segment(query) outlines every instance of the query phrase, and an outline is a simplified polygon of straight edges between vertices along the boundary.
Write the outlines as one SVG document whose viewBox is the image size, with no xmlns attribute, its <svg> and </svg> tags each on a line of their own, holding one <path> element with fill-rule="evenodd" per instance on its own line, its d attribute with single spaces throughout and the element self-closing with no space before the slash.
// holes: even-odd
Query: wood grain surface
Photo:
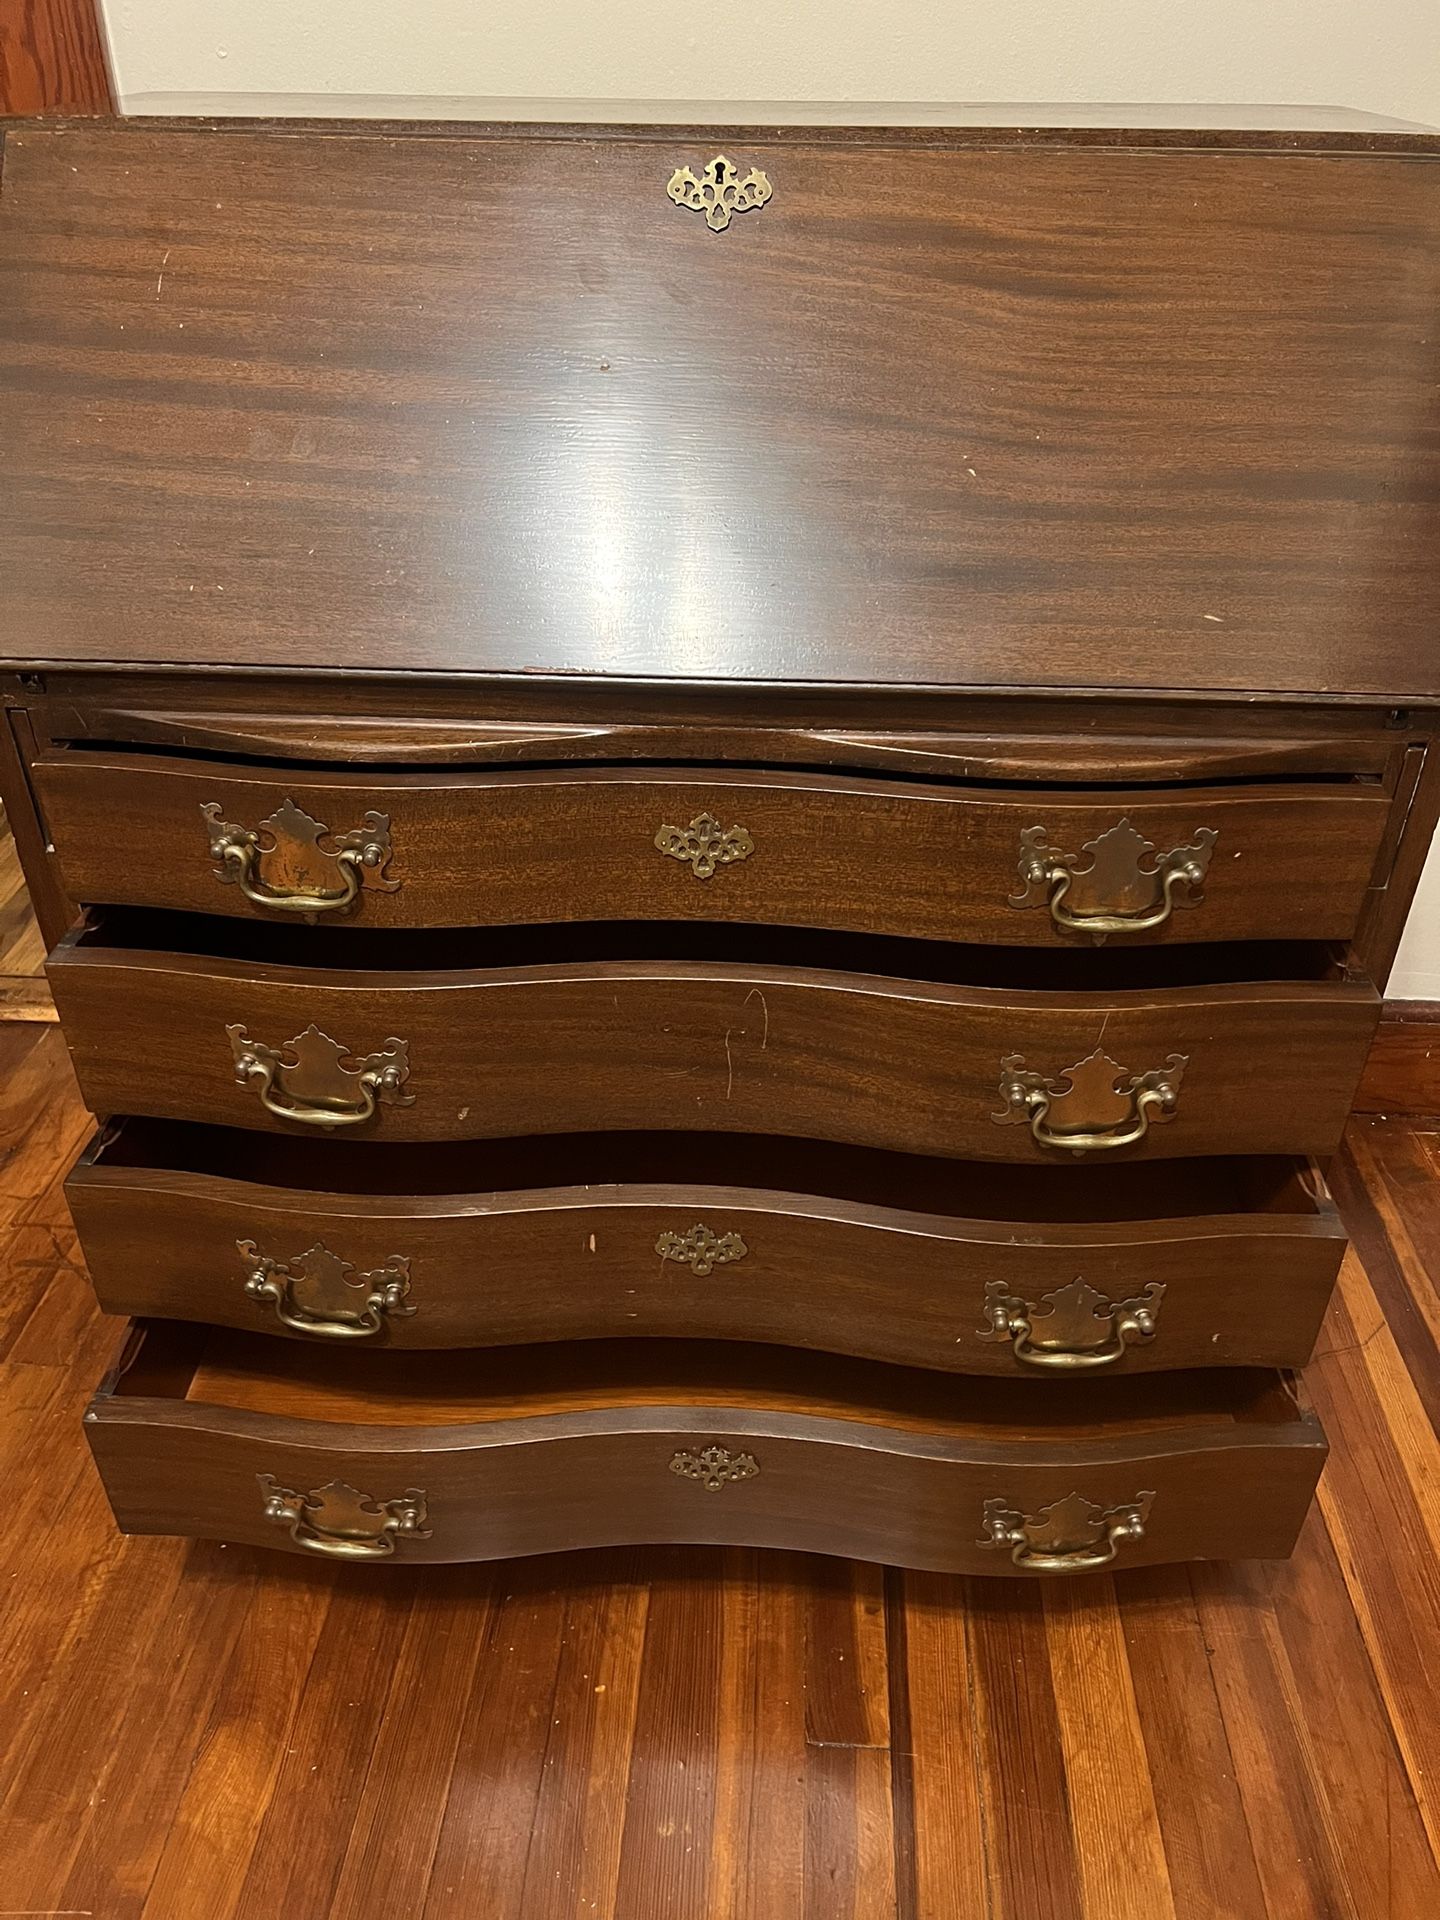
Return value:
<svg viewBox="0 0 1440 1920">
<path fill-rule="evenodd" d="M 1440 1275 L 1440 1160 L 1427 1133 L 1358 1121 L 1336 1173 L 1362 1257 L 1349 1259 L 1310 1385 L 1335 1441 L 1321 1496 L 1289 1564 L 1138 1571 L 1048 1591 L 749 1549 L 625 1550 L 470 1568 L 389 1569 L 371 1580 L 246 1548 L 116 1536 L 85 1447 L 78 1417 L 118 1330 L 94 1315 L 57 1184 L 87 1126 L 53 1029 L 0 1033 L 0 1446 L 10 1491 L 0 1528 L 7 1605 L 0 1827 L 10 1907 L 89 1910 L 113 1920 L 259 1919 L 281 1913 L 350 1920 L 599 1916 L 599 1920 L 979 1920 L 1428 1920 L 1440 1904 L 1440 1763 L 1429 1678 L 1440 1655 L 1429 1486 L 1440 1471 L 1437 1279 Z"/>
<path fill-rule="evenodd" d="M 54 1020 L 53 1000 L 43 973 L 45 947 L 34 915 L 5 808 L 0 804 L 0 1020 Z"/>
<path fill-rule="evenodd" d="M 7 0 L 0 8 L 0 115 L 30 115 L 59 112 L 100 114 L 113 110 L 113 100 L 104 40 L 96 0 Z"/>
<path fill-rule="evenodd" d="M 1324 1433 L 1288 1376 L 1258 1370 L 1198 1371 L 1107 1384 L 1102 1403 L 1090 1382 L 1051 1382 L 1016 1392 L 1011 1382 L 947 1380 L 935 1374 L 733 1343 L 622 1341 L 384 1357 L 314 1348 L 160 1323 L 138 1323 L 123 1365 L 86 1411 L 87 1433 L 119 1523 L 127 1532 L 185 1534 L 304 1553 L 308 1549 L 267 1517 L 258 1475 L 302 1491 L 341 1479 L 384 1500 L 418 1487 L 428 1505 L 427 1527 L 395 1548 L 402 1561 L 441 1563 L 634 1543 L 766 1545 L 988 1577 L 1017 1577 L 1009 1554 L 985 1542 L 987 1501 L 1035 1515 L 1075 1494 L 1107 1511 L 1150 1496 L 1142 1534 L 1115 1549 L 1130 1567 L 1188 1559 L 1282 1558 L 1291 1551 L 1325 1457 Z M 746 1455 L 749 1477 L 713 1491 L 671 1470 L 678 1453 Z"/>
<path fill-rule="evenodd" d="M 118 1139 L 96 1144 L 65 1186 L 100 1302 L 111 1313 L 200 1321 L 330 1345 L 359 1343 L 299 1330 L 245 1290 L 257 1253 L 303 1273 L 306 1252 L 320 1244 L 361 1274 L 405 1261 L 408 1312 L 384 1317 L 363 1344 L 407 1349 L 647 1336 L 763 1341 L 966 1373 L 1043 1378 L 994 1333 L 985 1311 L 991 1287 L 1047 1311 L 1043 1297 L 1080 1277 L 1113 1300 L 1160 1299 L 1155 1337 L 1128 1345 L 1110 1374 L 1217 1365 L 1303 1366 L 1310 1355 L 1344 1247 L 1344 1233 L 1316 1173 L 1304 1163 L 1228 1161 L 1136 1170 L 1081 1167 L 1033 1173 L 701 1135 L 567 1137 L 473 1149 L 390 1149 L 385 1167 L 363 1148 L 262 1141 L 229 1131 L 176 1142 L 175 1130 L 127 1120 Z M 705 1184 L 708 1171 L 723 1167 L 730 1185 Z M 423 1173 L 426 1191 L 403 1190 Z"/>
<path fill-rule="evenodd" d="M 1438 693 L 1440 474 L 1431 323 L 1440 291 L 1440 148 L 1413 138 L 1404 154 L 1198 149 L 897 136 L 742 138 L 729 157 L 770 174 L 773 199 L 719 235 L 666 197 L 672 171 L 713 157 L 712 131 L 406 137 L 384 128 L 193 129 L 123 125 L 11 130 L 0 205 L 0 429 L 8 454 L 0 553 L 16 654 L 28 660 L 948 685 L 1230 689 L 1402 698 Z"/>
<path fill-rule="evenodd" d="M 264 851 L 250 889 L 339 890 L 339 874 L 310 857 L 298 880 L 267 821 L 288 801 L 337 836 L 361 828 L 376 811 L 389 823 L 390 860 L 365 874 L 353 910 L 324 917 L 334 926 L 439 927 L 630 919 L 742 922 L 1053 948 L 1091 944 L 1090 936 L 1058 927 L 1042 886 L 1026 896 L 1023 834 L 1034 828 L 1082 874 L 1095 860 L 1086 845 L 1126 823 L 1150 845 L 1132 855 L 1132 869 L 1213 834 L 1203 888 L 1178 888 L 1176 909 L 1156 928 L 1122 938 L 1143 944 L 1260 939 L 1344 939 L 1353 933 L 1374 869 L 1391 802 L 1381 785 L 1259 785 L 1249 789 L 1010 791 L 810 772 L 628 766 L 556 771 L 316 774 L 131 755 L 114 758 L 88 753 L 49 756 L 32 773 L 67 892 L 79 902 L 129 904 L 276 921 L 294 917 L 256 904 L 211 855 L 212 818 L 256 834 L 283 870 L 269 875 Z M 708 817 L 724 833 L 744 828 L 744 857 L 706 873 L 656 847 L 657 833 Z M 1136 884 L 1134 900 L 1113 891 L 1071 911 L 1152 912 L 1159 887 Z"/>
<path fill-rule="evenodd" d="M 1356 1107 L 1359 1112 L 1425 1118 L 1440 1115 L 1440 1003 L 1432 1001 L 1395 1001 L 1386 1004 L 1356 1096 Z"/>
<path fill-rule="evenodd" d="M 1156 1123 L 1124 1157 L 1333 1152 L 1378 1018 L 1379 999 L 1365 982 L 1300 979 L 1074 992 L 1069 979 L 1125 978 L 1128 965 L 1176 970 L 1202 951 L 1028 956 L 1034 969 L 1065 968 L 1065 990 L 1029 991 L 838 970 L 840 943 L 821 940 L 837 968 L 764 962 L 622 959 L 387 972 L 346 966 L 288 965 L 128 946 L 118 918 L 53 955 L 48 972 L 84 1094 L 96 1115 L 135 1113 L 301 1135 L 314 1131 L 264 1109 L 254 1088 L 237 1083 L 228 1027 L 277 1049 L 312 1025 L 357 1056 L 406 1040 L 411 1104 L 383 1102 L 354 1134 L 395 1142 L 647 1128 L 795 1135 L 928 1155 L 1065 1165 L 1064 1152 L 1036 1143 L 1027 1124 L 996 1124 L 1002 1063 L 1010 1055 L 1052 1077 L 1087 1059 L 1101 1043 L 1127 1076 L 1163 1069 L 1172 1053 L 1187 1058 L 1175 1119 Z M 944 948 L 923 958 L 960 971 L 1026 980 L 1020 956 Z M 282 948 L 276 929 L 235 925 L 276 955 L 320 952 L 313 942 Z M 362 954 L 366 934 L 313 929 L 329 953 Z M 615 940 L 655 943 L 665 929 L 621 929 Z M 177 923 L 154 935 L 147 920 L 132 937 L 185 938 Z M 372 935 L 414 943 L 410 965 L 424 958 L 420 935 Z M 705 927 L 696 938 L 720 952 L 723 929 Z M 797 936 L 767 952 L 801 953 Z M 487 932 L 486 954 L 505 951 Z M 1216 966 L 1206 953 L 1192 972 Z"/>
</svg>

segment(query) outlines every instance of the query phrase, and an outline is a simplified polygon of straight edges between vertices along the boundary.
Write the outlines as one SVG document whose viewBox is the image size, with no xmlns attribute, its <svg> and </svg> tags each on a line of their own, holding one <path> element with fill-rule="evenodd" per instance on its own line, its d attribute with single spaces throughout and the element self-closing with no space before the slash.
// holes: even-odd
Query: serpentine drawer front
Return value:
<svg viewBox="0 0 1440 1920">
<path fill-rule="evenodd" d="M 1051 1385 L 1044 1405 L 997 1382 L 970 1382 L 958 1402 L 953 1382 L 857 1363 L 686 1343 L 621 1344 L 577 1368 L 568 1346 L 443 1356 L 394 1356 L 380 1376 L 372 1362 L 229 1334 L 198 1342 L 160 1327 L 156 1340 L 142 1331 L 87 1415 L 91 1443 L 116 1514 L 130 1531 L 203 1535 L 350 1560 L 473 1560 L 634 1541 L 777 1545 L 955 1571 L 1053 1576 L 1178 1559 L 1287 1554 L 1306 1511 L 1326 1449 L 1319 1424 L 1274 1374 L 1197 1373 L 1175 1382 L 1116 1381 L 1107 1429 L 1095 1433 L 1084 1387 Z"/>
<path fill-rule="evenodd" d="M 1323 1171 L 1340 1142 L 1440 805 L 1440 140 L 1396 130 L 916 129 L 507 128 L 74 123 L 6 128 L 0 181 L 1 793 L 46 937 L 54 1000 L 97 1133 L 66 1185 L 99 1303 L 138 1320 L 87 1425 L 120 1524 L 364 1563 L 472 1559 L 641 1540 L 768 1544 L 1018 1578 L 1291 1549 L 1325 1452 L 1299 1383 L 1347 1245 Z"/>
<path fill-rule="evenodd" d="M 322 1190 L 335 1175 L 331 1148 L 130 1121 L 93 1145 L 66 1187 L 100 1302 L 114 1313 L 203 1321 L 325 1345 L 439 1348 L 640 1335 L 775 1342 L 959 1372 L 1044 1380 L 1073 1372 L 1131 1372 L 1220 1365 L 1301 1366 L 1308 1360 L 1346 1242 L 1319 1174 L 1302 1163 L 1264 1160 L 1033 1172 L 946 1162 L 876 1163 L 861 1153 L 691 1135 L 566 1138 L 484 1148 L 392 1149 L 382 1165 L 351 1163 L 352 1192 Z"/>
<path fill-rule="evenodd" d="M 67 888 L 74 899 L 275 918 L 304 913 L 332 924 L 406 927 L 657 918 L 801 926 L 1030 946 L 1112 936 L 1193 942 L 1267 938 L 1345 938 L 1354 930 L 1371 878 L 1390 803 L 1378 783 L 1025 793 L 794 771 L 616 767 L 533 772 L 330 775 L 71 752 L 39 763 L 34 775 Z"/>
<path fill-rule="evenodd" d="M 49 975 L 86 1103 L 100 1115 L 126 1111 L 245 1128 L 414 1142 L 610 1129 L 711 1129 L 826 1139 L 909 1153 L 1054 1164 L 1084 1153 L 1172 1156 L 1333 1152 L 1379 1013 L 1376 993 L 1364 982 L 1271 982 L 1100 993 L 1026 992 L 752 963 L 601 960 L 438 973 L 285 967 L 104 945 L 105 923 L 53 956 Z"/>
</svg>

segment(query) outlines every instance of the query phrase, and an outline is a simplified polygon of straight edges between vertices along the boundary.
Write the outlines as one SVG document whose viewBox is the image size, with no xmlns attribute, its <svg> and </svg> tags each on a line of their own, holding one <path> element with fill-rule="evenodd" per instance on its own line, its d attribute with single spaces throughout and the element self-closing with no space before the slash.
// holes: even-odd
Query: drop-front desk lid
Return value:
<svg viewBox="0 0 1440 1920">
<path fill-rule="evenodd" d="M 1401 131 L 854 128 L 485 127 L 13 122 L 0 184 L 0 654 L 7 661 L 986 686 L 1162 688 L 1411 698 L 1440 694 L 1440 139 Z"/>
</svg>

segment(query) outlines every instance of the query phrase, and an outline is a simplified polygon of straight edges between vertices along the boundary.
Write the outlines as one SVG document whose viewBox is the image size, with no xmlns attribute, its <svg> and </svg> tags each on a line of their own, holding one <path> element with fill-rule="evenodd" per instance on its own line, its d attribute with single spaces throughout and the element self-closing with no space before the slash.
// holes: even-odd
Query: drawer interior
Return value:
<svg viewBox="0 0 1440 1920">
<path fill-rule="evenodd" d="M 786 928 L 698 922 L 634 921 L 464 929 L 391 929 L 277 925 L 150 908 L 94 909 L 69 944 L 79 950 L 171 954 L 319 971 L 442 974 L 496 969 L 651 960 L 714 965 L 771 965 L 1008 991 L 1067 994 L 1277 981 L 1322 981 L 1346 977 L 1344 965 L 1332 943 L 1260 941 L 1153 948 L 1076 946 L 1059 952 Z"/>
<path fill-rule="evenodd" d="M 1313 1421 L 1291 1376 L 1272 1371 L 1230 1369 L 1108 1379 L 1098 1397 L 1091 1382 L 1055 1381 L 1042 1393 L 1015 1390 L 1013 1382 L 938 1375 L 906 1368 L 737 1343 L 620 1340 L 496 1349 L 413 1353 L 323 1352 L 256 1334 L 156 1322 L 140 1324 L 112 1392 L 119 1397 L 161 1398 L 313 1421 L 407 1427 L 465 1425 L 565 1412 L 670 1406 L 755 1409 L 856 1421 L 981 1443 L 1066 1441 L 1235 1429 L 1261 1430 Z"/>
<path fill-rule="evenodd" d="M 1200 1216 L 1268 1215 L 1282 1222 L 1332 1221 L 1335 1212 L 1317 1172 L 1303 1158 L 1234 1156 L 1134 1165 L 983 1165 L 777 1137 L 688 1133 L 602 1133 L 423 1144 L 316 1140 L 136 1118 L 121 1122 L 97 1139 L 83 1165 L 103 1173 L 214 1176 L 288 1192 L 363 1196 L 377 1205 L 387 1197 L 490 1195 L 579 1188 L 600 1198 L 609 1186 L 717 1187 L 814 1196 L 969 1220 L 1058 1222 L 1159 1220 Z"/>
</svg>

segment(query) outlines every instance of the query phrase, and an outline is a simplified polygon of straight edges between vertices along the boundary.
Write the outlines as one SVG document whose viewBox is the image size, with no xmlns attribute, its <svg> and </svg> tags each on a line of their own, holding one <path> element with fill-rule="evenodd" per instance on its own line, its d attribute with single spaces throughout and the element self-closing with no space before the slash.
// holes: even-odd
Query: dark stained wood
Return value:
<svg viewBox="0 0 1440 1920">
<path fill-rule="evenodd" d="M 394 1567 L 359 1579 L 254 1548 L 118 1536 L 86 1455 L 78 1413 L 113 1327 L 71 1293 L 58 1178 L 85 1124 L 53 1028 L 0 1032 L 0 1268 L 6 1305 L 27 1286 L 18 1350 L 0 1358 L 0 1445 L 8 1502 L 0 1514 L 0 1567 L 7 1582 L 0 1715 L 19 1769 L 0 1801 L 8 1905 L 173 1919 L 198 1911 L 235 1920 L 257 1856 L 272 1911 L 299 1911 L 289 1888 L 333 1889 L 318 1913 L 362 1920 L 546 1911 L 545 1887 L 578 1888 L 601 1920 L 675 1920 L 678 1875 L 706 1896 L 693 1920 L 807 1920 L 834 1912 L 826 1860 L 859 1859 L 879 1889 L 869 1910 L 881 1920 L 1079 1913 L 1114 1920 L 1081 1894 L 1079 1821 L 1097 1804 L 1098 1780 L 1136 1796 L 1136 1739 L 1143 1743 L 1176 1920 L 1426 1920 L 1440 1902 L 1430 1673 L 1440 1658 L 1440 1622 L 1423 1556 L 1400 1562 L 1392 1550 L 1426 1515 L 1440 1450 L 1357 1262 L 1348 1262 L 1319 1385 L 1355 1413 L 1337 1420 L 1324 1504 L 1302 1531 L 1296 1559 L 1205 1575 L 1203 1633 L 1186 1568 L 1133 1571 L 1053 1599 L 1036 1588 L 925 1573 L 888 1576 L 883 1646 L 876 1643 L 874 1577 L 843 1562 L 744 1549 L 637 1549 L 451 1569 Z M 1440 1246 L 1408 1172 L 1364 1251 L 1382 1246 L 1394 1262 L 1394 1286 L 1434 1308 Z M 1425 1137 L 1402 1123 L 1366 1126 L 1367 1165 L 1386 1174 L 1425 1164 Z M 305 1840 L 285 1876 L 283 1836 L 313 1768 L 332 1790 L 307 1798 Z M 1130 1821 L 1147 1822 L 1146 1797 L 1117 1810 L 1108 1845 L 1131 1859 Z M 891 1763 L 900 1791 L 877 1792 L 870 1758 Z M 369 1738 L 335 1740 L 336 1704 Z M 877 1663 L 888 1668 L 891 1714 L 876 1707 Z M 1151 1862 L 1141 1886 L 1170 1920 Z M 1297 1821 L 1323 1845 L 1296 1859 Z M 695 1776 L 715 1784 L 696 1818 Z M 1087 1830 L 1091 1873 L 1106 1841 Z"/>
<path fill-rule="evenodd" d="M 1005 739 L 961 723 L 948 731 L 932 730 L 944 711 L 936 702 L 929 730 L 918 727 L 755 727 L 595 722 L 482 720 L 404 714 L 397 708 L 386 716 L 192 711 L 117 707 L 104 686 L 79 709 L 56 697 L 42 702 L 52 738 L 96 743 L 110 741 L 292 761 L 432 766 L 537 759 L 548 761 L 671 760 L 805 762 L 995 779 L 1204 780 L 1240 776 L 1326 774 L 1383 774 L 1394 746 L 1385 732 L 1202 738 L 1033 732 Z M 1027 725 L 1044 716 L 1043 703 L 1028 703 L 1020 710 Z M 138 691 L 154 699 L 153 681 Z"/>
<path fill-rule="evenodd" d="M 368 1345 L 425 1348 L 644 1335 L 767 1341 L 969 1373 L 1037 1378 L 1005 1339 L 983 1338 L 987 1285 L 1036 1303 L 1080 1276 L 1115 1301 L 1165 1288 L 1155 1338 L 1129 1346 L 1112 1373 L 1226 1364 L 1300 1366 L 1309 1358 L 1346 1240 L 1319 1177 L 1302 1164 L 1229 1162 L 1176 1169 L 1060 1168 L 1041 1176 L 951 1162 L 914 1164 L 762 1141 L 751 1146 L 710 1136 L 565 1138 L 516 1150 L 422 1149 L 376 1168 L 370 1157 L 261 1142 L 237 1134 L 203 1136 L 175 1167 L 164 1162 L 174 1134 L 128 1122 L 116 1154 L 98 1142 L 65 1186 L 100 1302 L 109 1312 L 190 1319 L 304 1339 L 244 1292 L 254 1247 L 285 1264 L 320 1243 L 362 1273 L 407 1260 L 412 1313 L 387 1319 Z M 683 1237 L 697 1225 L 743 1240 L 744 1254 L 712 1268 L 659 1257 L 662 1235 Z M 483 1166 L 483 1188 L 442 1194 L 436 1181 L 474 1179 Z M 350 1195 L 318 1190 L 344 1172 L 362 1189 Z M 706 1184 L 704 1169 L 724 1166 L 735 1186 Z M 424 1172 L 427 1192 L 403 1192 L 405 1172 Z M 403 1187 L 365 1193 L 371 1172 Z M 862 1201 L 868 1186 L 889 1204 Z M 587 1184 L 568 1184 L 583 1163 Z"/>
<path fill-rule="evenodd" d="M 49 113 L 110 113 L 114 106 L 103 33 L 95 0 L 7 0 L 0 12 L 0 115 L 31 115 Z"/>
<path fill-rule="evenodd" d="M 1062 1074 L 1101 1044 L 1128 1074 L 1163 1068 L 1172 1053 L 1188 1057 L 1177 1115 L 1122 1152 L 1141 1159 L 1226 1153 L 1329 1153 L 1338 1141 L 1379 1010 L 1373 990 L 1360 981 L 1278 981 L 1104 992 L 1026 992 L 802 966 L 696 960 L 605 960 L 415 973 L 279 966 L 89 942 L 122 936 L 118 921 L 57 950 L 48 974 L 86 1100 L 97 1115 L 131 1112 L 271 1131 L 302 1131 L 265 1111 L 254 1089 L 237 1084 L 227 1026 L 242 1025 L 251 1039 L 278 1048 L 313 1024 L 352 1053 L 368 1053 L 396 1035 L 409 1043 L 411 1104 L 383 1103 L 358 1132 L 390 1142 L 651 1127 L 791 1134 L 917 1153 L 1053 1164 L 1058 1156 L 1020 1124 L 995 1124 L 1002 1061 L 1016 1053 L 1045 1074 Z M 1180 964 L 1184 949 L 1167 953 L 1090 955 L 1100 966 Z M 957 971 L 997 966 L 994 956 L 964 950 Z M 1009 955 L 1000 976 L 1024 980 L 1020 955 Z M 962 950 L 927 951 L 925 968 Z M 1033 959 L 1076 967 L 1080 954 Z M 348 952 L 366 936 L 335 934 Z M 157 937 L 146 922 L 122 937 Z M 706 951 L 717 950 L 718 930 L 705 930 Z"/>
<path fill-rule="evenodd" d="M 182 1396 L 167 1384 L 193 1342 L 156 1322 L 135 1342 L 119 1375 L 90 1405 L 87 1430 L 119 1523 L 126 1531 L 186 1533 L 305 1551 L 265 1517 L 260 1473 L 302 1492 L 339 1477 L 383 1500 L 421 1487 L 431 1508 L 429 1533 L 400 1543 L 405 1561 L 486 1559 L 572 1547 L 656 1542 L 784 1546 L 942 1570 L 1013 1575 L 1009 1554 L 983 1545 L 984 1502 L 998 1496 L 1033 1514 L 1075 1492 L 1107 1509 L 1153 1492 L 1145 1534 L 1121 1548 L 1128 1564 L 1288 1553 L 1312 1495 L 1326 1446 L 1320 1429 L 1277 1373 L 1201 1372 L 1112 1383 L 1100 1417 L 1088 1383 L 1056 1383 L 1027 1396 L 1000 1382 L 969 1381 L 961 1395 L 935 1376 L 755 1348 L 648 1342 L 439 1355 L 345 1356 L 238 1334 L 211 1334 Z M 752 1455 L 759 1473 L 714 1492 L 669 1470 L 675 1452 L 714 1446 Z"/>
<path fill-rule="evenodd" d="M 27 709 L 0 703 L 0 808 L 18 853 L 31 909 L 43 944 L 49 945 L 57 941 L 76 918 L 77 908 L 64 896 L 45 829 L 39 816 L 28 766 L 35 753 L 35 731 Z"/>
<path fill-rule="evenodd" d="M 1 424 L 11 470 L 0 565 L 25 659 L 463 671 L 1305 692 L 1401 700 L 1435 695 L 1440 466 L 1429 328 L 1440 289 L 1440 179 L 1434 143 L 1412 135 L 1402 157 L 1359 151 L 1166 150 L 1137 143 L 1003 144 L 978 136 L 739 139 L 730 157 L 771 173 L 774 199 L 718 236 L 664 194 L 673 168 L 709 159 L 718 136 L 667 129 L 401 139 L 381 128 L 227 130 L 124 126 L 10 130 L 4 151 Z"/>
<path fill-rule="evenodd" d="M 94 665 L 0 676 L 6 697 L 30 715 L 43 746 L 130 744 L 235 753 L 247 759 L 328 760 L 352 741 L 362 762 L 429 765 L 437 741 L 465 743 L 460 763 L 504 759 L 530 759 L 514 749 L 539 734 L 546 760 L 600 758 L 675 759 L 698 749 L 706 760 L 754 762 L 784 748 L 774 734 L 800 737 L 806 759 L 838 766 L 880 763 L 858 757 L 855 743 L 940 741 L 935 772 L 955 771 L 951 746 L 976 755 L 976 777 L 1004 777 L 1019 752 L 1041 754 L 1050 777 L 1079 783 L 1110 777 L 1137 755 L 1150 777 L 1203 781 L 1233 773 L 1382 774 L 1436 723 L 1432 709 L 1296 696 L 1267 702 L 1252 695 L 1086 688 L 1043 692 L 821 681 L 757 682 L 700 676 L 647 681 L 628 676 L 569 678 L 519 673 L 363 674 L 238 666 L 202 676 L 171 669 Z M 668 741 L 663 751 L 644 752 L 644 736 L 652 731 Z M 1280 757 L 1247 767 L 1251 753 Z M 210 710 L 222 700 L 227 711 L 217 722 Z"/>
<path fill-rule="evenodd" d="M 1057 947 L 1090 939 L 1058 927 L 1045 903 L 1025 905 L 1022 833 L 1036 826 L 1084 870 L 1087 844 L 1127 820 L 1160 857 L 1209 829 L 1216 838 L 1201 901 L 1181 904 L 1160 926 L 1127 938 L 1154 943 L 1269 938 L 1344 939 L 1355 929 L 1390 807 L 1379 785 L 1224 790 L 1015 793 L 783 771 L 621 767 L 479 775 L 347 773 L 325 777 L 130 755 L 110 760 L 87 752 L 43 760 L 31 770 L 69 895 L 79 900 L 266 918 L 238 886 L 217 875 L 206 806 L 219 807 L 222 821 L 255 832 L 288 800 L 337 836 L 361 828 L 372 811 L 389 819 L 393 860 L 365 876 L 356 908 L 333 923 L 401 927 L 628 919 L 731 921 Z M 703 815 L 750 834 L 751 852 L 705 877 L 654 845 L 661 827 L 683 830 Z M 327 886 L 305 867 L 297 883 L 279 850 L 268 887 Z M 1115 910 L 1137 910 L 1122 896 L 1110 897 Z"/>
<path fill-rule="evenodd" d="M 1418 1117 L 1440 1115 L 1440 1002 L 1399 1001 L 1386 1004 L 1354 1099 L 1357 1112 Z"/>
</svg>

